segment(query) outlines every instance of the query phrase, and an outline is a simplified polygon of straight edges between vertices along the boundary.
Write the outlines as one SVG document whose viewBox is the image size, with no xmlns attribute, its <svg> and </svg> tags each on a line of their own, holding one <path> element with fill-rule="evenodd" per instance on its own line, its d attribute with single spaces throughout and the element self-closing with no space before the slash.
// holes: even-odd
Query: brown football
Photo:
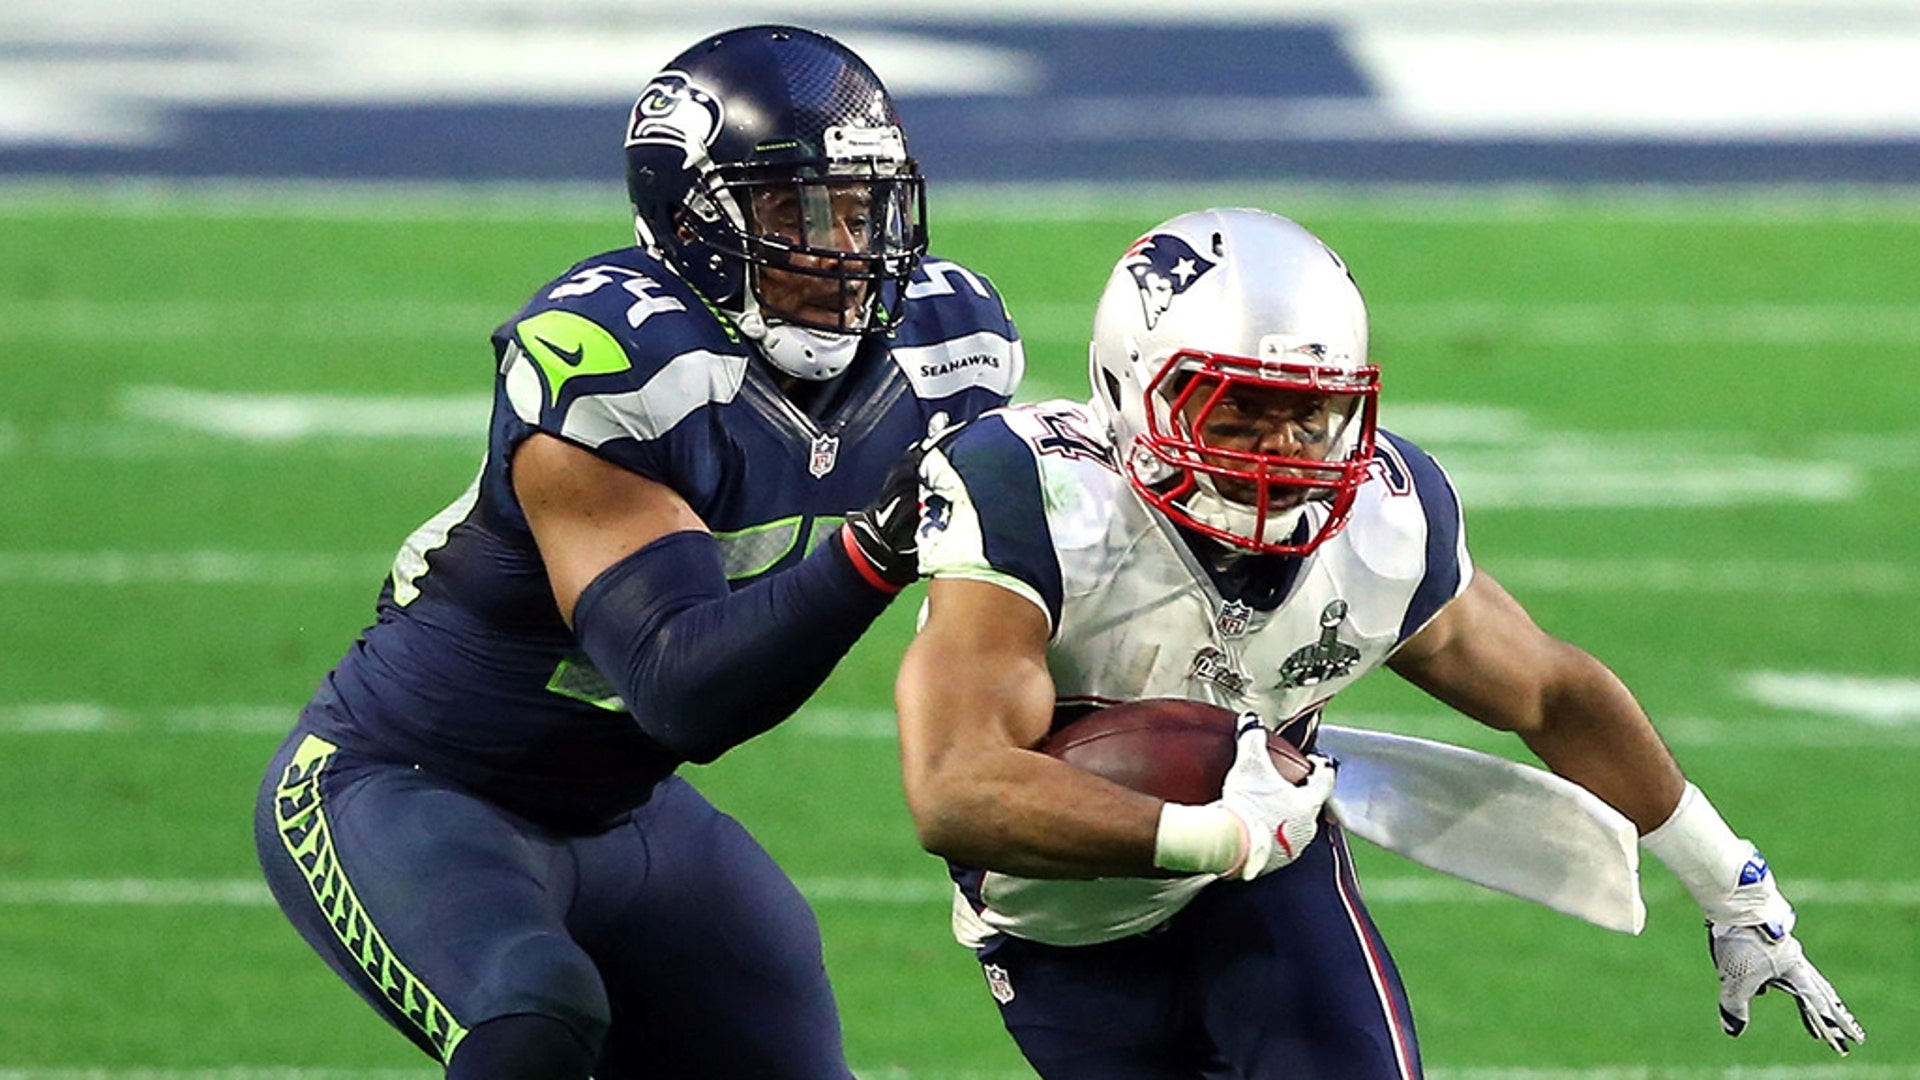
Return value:
<svg viewBox="0 0 1920 1080">
<path fill-rule="evenodd" d="M 1203 804 L 1216 799 L 1235 756 L 1236 713 L 1207 703 L 1173 698 L 1155 698 L 1122 703 L 1094 711 L 1052 731 L 1037 748 L 1048 755 L 1129 788 L 1172 802 Z M 1267 745 L 1280 774 L 1296 784 L 1303 781 L 1312 767 L 1302 753 L 1284 738 L 1270 732 Z"/>
</svg>

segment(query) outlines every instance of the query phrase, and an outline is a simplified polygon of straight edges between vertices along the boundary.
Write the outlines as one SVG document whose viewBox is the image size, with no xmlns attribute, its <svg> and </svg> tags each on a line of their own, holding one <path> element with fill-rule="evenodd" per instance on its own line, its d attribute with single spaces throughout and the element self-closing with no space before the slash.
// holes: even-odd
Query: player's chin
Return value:
<svg viewBox="0 0 1920 1080">
<path fill-rule="evenodd" d="M 1260 495 L 1257 485 L 1236 483 L 1222 480 L 1215 482 L 1222 498 L 1251 509 L 1257 509 L 1260 504 Z M 1267 514 L 1279 514 L 1296 508 L 1306 501 L 1306 493 L 1296 490 L 1271 489 L 1267 495 Z"/>
<path fill-rule="evenodd" d="M 791 316 L 796 323 L 816 329 L 844 332 L 860 326 L 862 306 L 857 297 L 844 305 L 837 291 L 833 296 L 801 304 L 791 310 Z"/>
</svg>

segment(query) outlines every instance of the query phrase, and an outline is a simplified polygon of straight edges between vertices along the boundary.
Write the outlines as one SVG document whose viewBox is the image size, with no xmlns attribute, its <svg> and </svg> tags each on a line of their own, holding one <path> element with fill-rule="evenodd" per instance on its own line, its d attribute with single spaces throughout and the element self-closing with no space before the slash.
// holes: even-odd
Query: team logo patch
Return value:
<svg viewBox="0 0 1920 1080">
<path fill-rule="evenodd" d="M 625 145 L 629 147 L 645 144 L 661 145 L 679 149 L 686 155 L 683 167 L 691 168 L 696 158 L 710 146 L 723 126 L 724 108 L 718 96 L 693 83 L 685 74 L 675 71 L 665 71 L 656 76 L 642 91 L 633 109 Z"/>
<path fill-rule="evenodd" d="M 1317 641 L 1290 654 L 1280 669 L 1282 688 L 1311 686 L 1347 675 L 1360 658 L 1359 649 L 1337 639 L 1338 631 L 1348 612 L 1348 604 L 1343 600 L 1335 599 L 1324 608 L 1320 618 L 1321 634 Z"/>
<path fill-rule="evenodd" d="M 837 462 L 839 439 L 836 435 L 822 434 L 815 438 L 812 444 L 809 462 L 809 473 L 818 480 L 832 471 Z"/>
<path fill-rule="evenodd" d="M 1122 263 L 1132 275 L 1139 289 L 1147 328 L 1152 330 L 1175 299 L 1217 264 L 1199 255 L 1182 238 L 1169 234 L 1150 234 L 1136 242 L 1123 258 Z"/>
<path fill-rule="evenodd" d="M 927 494 L 922 504 L 921 522 L 916 533 L 921 537 L 931 537 L 934 533 L 945 531 L 950 525 L 953 506 L 952 501 L 937 493 Z"/>
<path fill-rule="evenodd" d="M 1244 636 L 1250 627 L 1252 612 L 1250 606 L 1243 601 L 1235 599 L 1226 603 L 1216 616 L 1216 629 L 1223 637 L 1236 638 Z"/>
<path fill-rule="evenodd" d="M 1208 645 L 1197 652 L 1189 667 L 1188 678 L 1209 683 L 1234 696 L 1244 696 L 1252 682 L 1251 677 L 1237 667 L 1232 658 L 1222 650 Z"/>
<path fill-rule="evenodd" d="M 1008 1004 L 1015 998 L 1015 992 L 1011 984 L 1009 973 L 1005 968 L 994 964 L 984 964 L 983 969 L 990 992 L 995 1000 L 1003 1006 Z"/>
</svg>

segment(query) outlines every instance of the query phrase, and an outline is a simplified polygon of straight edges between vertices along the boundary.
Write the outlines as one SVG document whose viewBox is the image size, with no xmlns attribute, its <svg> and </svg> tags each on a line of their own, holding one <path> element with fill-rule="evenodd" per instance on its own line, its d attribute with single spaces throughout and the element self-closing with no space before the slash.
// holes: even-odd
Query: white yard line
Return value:
<svg viewBox="0 0 1920 1080">
<path fill-rule="evenodd" d="M 1489 558 L 1483 565 L 1508 587 L 1530 591 L 1590 593 L 1698 593 L 1767 595 L 1882 596 L 1920 591 L 1920 568 L 1896 562 L 1860 562 L 1846 561 L 1798 562 L 1751 559 L 1700 561 L 1659 558 L 1634 559 L 1512 558 Z"/>
<path fill-rule="evenodd" d="M 1794 457 L 1780 457 L 1759 440 L 1734 431 L 1704 443 L 1694 432 L 1639 433 L 1630 443 L 1596 433 L 1535 429 L 1525 412 L 1440 402 L 1409 402 L 1393 412 L 1391 426 L 1441 454 L 1468 504 L 1480 510 L 1589 508 L 1698 507 L 1854 500 L 1864 495 L 1874 470 L 1911 468 L 1920 461 L 1920 432 L 1877 433 Z M 133 457 L 182 452 L 152 438 L 154 432 L 184 430 L 238 442 L 271 445 L 321 437 L 357 445 L 389 440 L 473 443 L 492 404 L 485 394 L 431 396 L 249 393 L 137 384 L 120 388 L 120 422 L 80 437 L 60 428 L 1 452 Z M 1898 317 L 1846 306 L 1816 317 L 1804 312 L 1770 318 L 1744 307 L 1705 317 L 1687 308 L 1661 318 L 1612 307 L 1554 314 L 1542 325 L 1595 327 L 1596 339 L 1632 338 L 1625 325 L 1702 325 L 1718 337 L 1719 321 L 1742 327 L 1815 327 L 1805 339 L 1831 343 L 1841 326 L 1908 327 L 1912 344 L 1920 345 L 1920 307 L 1901 309 Z M 1504 324 L 1512 318 L 1495 306 L 1466 304 L 1468 322 L 1491 318 Z M 1049 389 L 1036 382 L 1024 391 L 1028 399 Z"/>
<path fill-rule="evenodd" d="M 287 395 L 214 392 L 164 386 L 133 386 L 122 390 L 122 411 L 134 419 L 251 442 L 278 442 L 317 437 L 341 437 L 361 439 L 473 439 L 485 429 L 492 403 L 489 394 L 443 396 Z"/>
<path fill-rule="evenodd" d="M 88 551 L 0 551 L 0 584 L 57 586 L 204 585 L 289 585 L 294 586 L 356 584 L 376 586 L 393 560 L 392 553 L 351 555 L 326 553 L 205 550 L 177 552 L 139 552 L 116 550 Z"/>
<path fill-rule="evenodd" d="M 1843 715 L 1881 727 L 1920 726 L 1920 678 L 1872 678 L 1812 672 L 1757 671 L 1741 677 L 1741 692 L 1756 701 L 1775 708 Z"/>
<path fill-rule="evenodd" d="M 1913 344 L 1920 341 L 1920 305 L 1891 303 L 1755 302 L 1664 304 L 1566 302 L 1522 305 L 1489 297 L 1398 302 L 1377 312 L 1375 334 L 1383 341 L 1421 344 L 1489 334 L 1517 342 L 1557 345 L 1687 344 L 1696 343 L 1767 345 Z M 512 309 L 503 305 L 414 299 L 310 300 L 281 303 L 208 299 L 146 301 L 59 297 L 24 301 L 0 299 L 0 342 L 134 342 L 266 335 L 279 339 L 370 342 L 471 341 L 479 347 Z M 1084 340 L 1091 328 L 1090 301 L 1027 301 L 1011 311 L 1023 338 L 1049 342 Z M 108 352 L 118 364 L 129 361 L 127 352 Z"/>
<path fill-rule="evenodd" d="M 505 305 L 403 299 L 267 302 L 185 298 L 160 301 L 106 300 L 66 297 L 28 301 L 0 300 L 0 342 L 128 342 L 212 338 L 271 338 L 320 341 L 403 342 L 469 339 L 482 348 L 491 332 L 513 309 Z M 130 354 L 116 351 L 104 354 L 125 362 Z"/>
</svg>

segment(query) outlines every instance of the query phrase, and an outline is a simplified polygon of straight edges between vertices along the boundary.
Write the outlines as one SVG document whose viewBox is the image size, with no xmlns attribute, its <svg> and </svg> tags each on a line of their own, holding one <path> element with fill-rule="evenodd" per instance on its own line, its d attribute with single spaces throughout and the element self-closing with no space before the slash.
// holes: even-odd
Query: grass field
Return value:
<svg viewBox="0 0 1920 1080">
<path fill-rule="evenodd" d="M 1740 831 L 1762 842 L 1802 915 L 1801 938 L 1868 1028 L 1872 1041 L 1840 1067 L 1772 994 L 1738 1042 L 1717 1032 L 1714 980 L 1695 909 L 1662 868 L 1648 869 L 1649 929 L 1632 939 L 1452 883 L 1375 850 L 1359 852 L 1370 898 L 1409 983 L 1430 1071 L 1444 1078 L 1920 1077 L 1920 643 L 1920 216 L 1895 200 L 1382 193 L 1345 197 L 1323 192 L 934 195 L 935 249 L 995 278 L 1029 342 L 1029 398 L 1080 394 L 1090 309 L 1112 258 L 1152 222 L 1205 201 L 1255 202 L 1302 219 L 1346 255 L 1372 306 L 1387 425 L 1420 441 L 1454 471 L 1478 561 L 1524 600 L 1544 626 L 1606 658 L 1637 690 L 1685 765 Z M 362 627 L 393 547 L 469 481 L 483 447 L 491 327 L 577 258 L 627 240 L 616 192 L 593 199 L 446 195 L 0 194 L 0 1080 L 318 1077 L 428 1068 L 308 954 L 257 884 L 248 817 L 258 770 L 311 687 Z M 1026 1076 L 969 956 L 950 941 L 940 865 L 917 850 L 899 792 L 888 710 L 893 668 L 912 623 L 909 593 L 800 718 L 693 777 L 754 830 L 817 902 L 855 1066 L 866 1076 L 953 1080 Z M 1338 702 L 1334 717 L 1512 751 L 1382 674 Z"/>
</svg>

